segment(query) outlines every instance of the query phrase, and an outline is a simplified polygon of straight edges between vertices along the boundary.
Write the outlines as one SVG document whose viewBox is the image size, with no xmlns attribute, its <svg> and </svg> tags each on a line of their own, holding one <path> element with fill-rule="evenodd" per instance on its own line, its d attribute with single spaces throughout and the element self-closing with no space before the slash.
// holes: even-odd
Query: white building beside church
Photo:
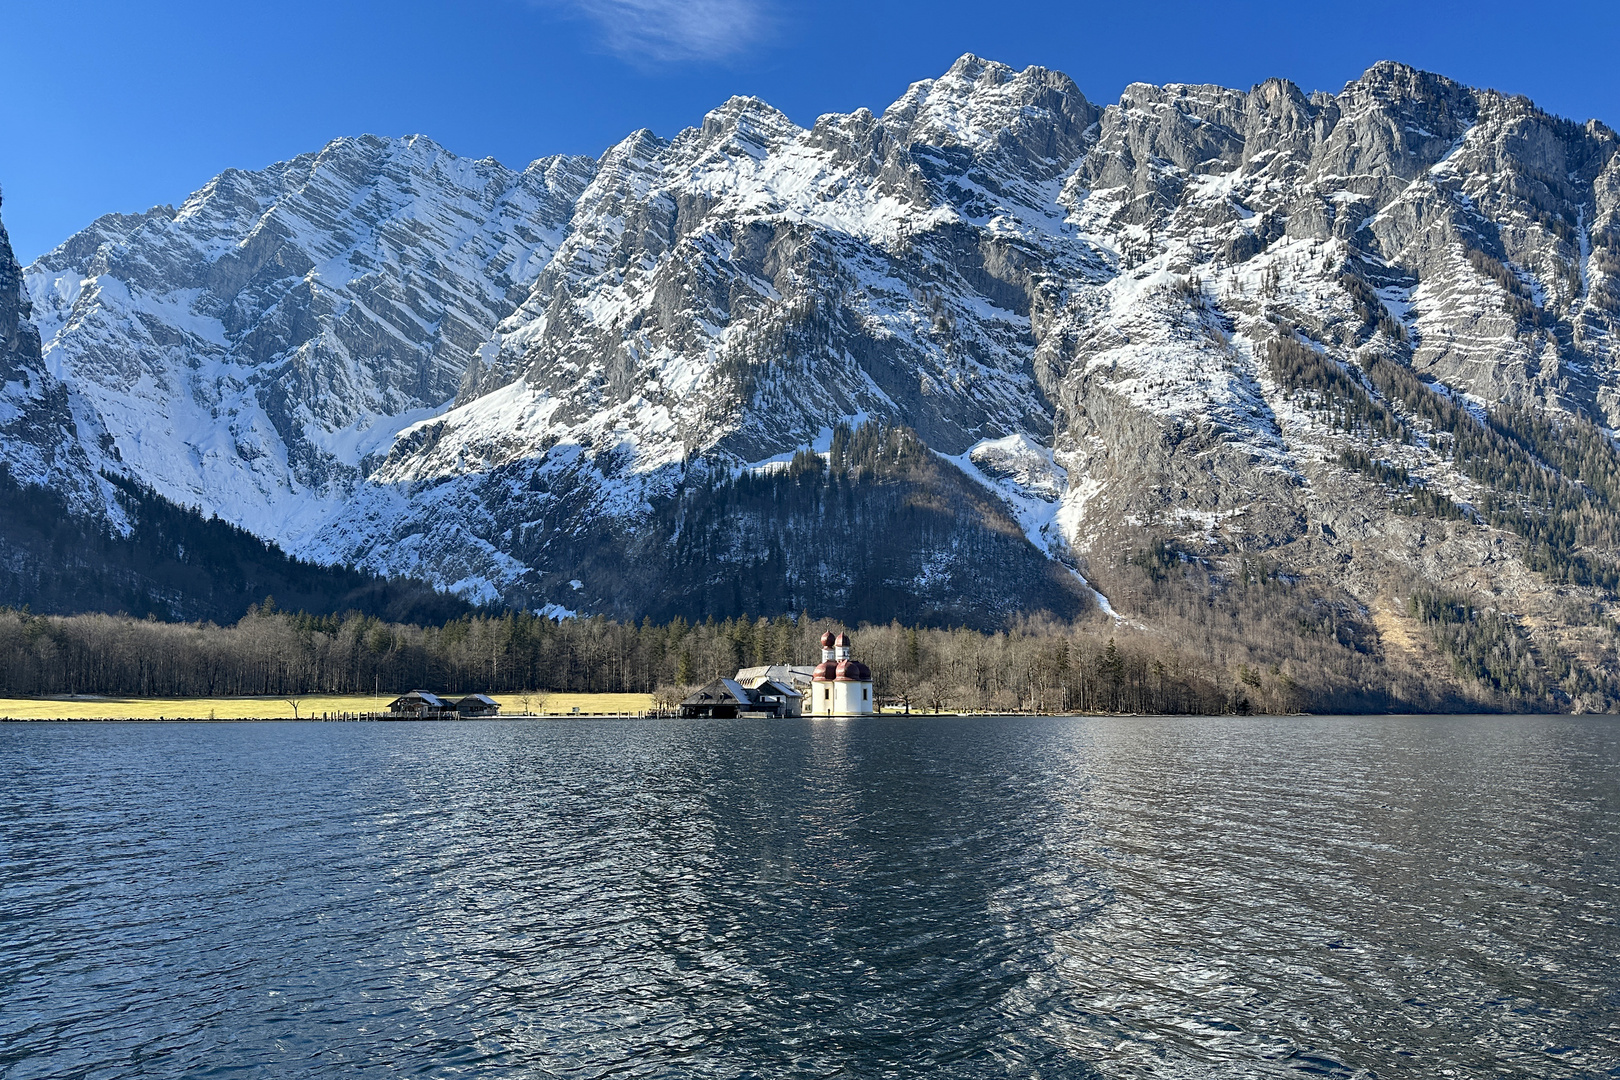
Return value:
<svg viewBox="0 0 1620 1080">
<path fill-rule="evenodd" d="M 872 675 L 870 669 L 861 662 L 851 659 L 851 643 L 848 634 L 840 633 L 835 637 L 830 631 L 821 636 L 822 662 L 815 668 L 811 678 L 810 694 L 803 706 L 804 716 L 848 716 L 873 715 L 875 708 Z"/>
<path fill-rule="evenodd" d="M 745 687 L 756 688 L 768 681 L 773 681 L 795 689 L 807 698 L 815 665 L 779 665 L 758 666 L 739 669 L 734 679 Z"/>
</svg>

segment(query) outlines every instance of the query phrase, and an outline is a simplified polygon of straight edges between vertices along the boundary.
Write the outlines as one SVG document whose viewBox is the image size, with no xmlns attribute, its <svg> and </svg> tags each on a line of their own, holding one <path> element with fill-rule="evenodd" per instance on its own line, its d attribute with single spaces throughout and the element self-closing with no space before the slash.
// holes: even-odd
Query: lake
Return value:
<svg viewBox="0 0 1620 1080">
<path fill-rule="evenodd" d="M 0 1078 L 240 1074 L 269 1076 L 852 1077 L 1620 1076 L 1620 727 L 1606 717 L 1333 718 L 923 718 L 844 721 L 569 721 L 420 724 L 0 724 Z"/>
</svg>

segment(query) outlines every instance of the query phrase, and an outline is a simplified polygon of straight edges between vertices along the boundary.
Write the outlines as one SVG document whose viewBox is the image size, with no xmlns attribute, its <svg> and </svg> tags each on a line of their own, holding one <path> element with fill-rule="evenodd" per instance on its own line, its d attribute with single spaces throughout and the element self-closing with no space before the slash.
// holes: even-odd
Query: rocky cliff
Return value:
<svg viewBox="0 0 1620 1080">
<path fill-rule="evenodd" d="M 100 480 L 82 438 L 88 435 L 91 448 L 97 447 L 101 433 L 92 420 L 81 430 L 69 387 L 49 372 L 43 360 L 40 333 L 31 319 L 32 307 L 26 296 L 22 271 L 16 261 L 7 232 L 0 223 L 0 448 L 0 462 L 19 483 L 54 486 L 70 511 L 93 517 L 106 516 L 112 525 L 123 521 L 111 500 L 111 489 Z"/>
</svg>

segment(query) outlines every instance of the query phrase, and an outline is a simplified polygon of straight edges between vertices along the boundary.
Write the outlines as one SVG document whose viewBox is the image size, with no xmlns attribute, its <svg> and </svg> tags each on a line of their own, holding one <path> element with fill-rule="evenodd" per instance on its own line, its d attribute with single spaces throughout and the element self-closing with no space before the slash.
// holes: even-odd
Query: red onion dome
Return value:
<svg viewBox="0 0 1620 1080">
<path fill-rule="evenodd" d="M 867 682 L 872 680 L 870 669 L 860 661 L 852 659 L 838 662 L 836 666 L 836 679 L 844 681 Z"/>
<path fill-rule="evenodd" d="M 812 681 L 834 681 L 838 676 L 838 662 L 829 660 L 821 663 L 813 670 Z"/>
<path fill-rule="evenodd" d="M 849 636 L 845 633 L 840 632 L 833 643 L 833 647 L 839 647 L 846 648 L 850 646 L 851 642 Z"/>
<path fill-rule="evenodd" d="M 834 647 L 834 635 L 830 630 L 821 635 L 820 644 L 823 649 L 828 649 Z"/>
</svg>

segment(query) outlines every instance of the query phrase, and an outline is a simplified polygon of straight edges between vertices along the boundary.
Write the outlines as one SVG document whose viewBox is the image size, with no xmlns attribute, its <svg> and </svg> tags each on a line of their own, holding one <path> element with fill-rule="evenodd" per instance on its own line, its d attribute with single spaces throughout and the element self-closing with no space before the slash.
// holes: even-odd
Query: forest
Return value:
<svg viewBox="0 0 1620 1080">
<path fill-rule="evenodd" d="M 169 623 L 110 615 L 36 616 L 17 610 L 0 611 L 0 693 L 16 696 L 85 693 L 139 696 L 281 696 L 309 693 L 366 693 L 419 687 L 444 692 L 648 692 L 673 701 L 684 689 L 749 665 L 818 662 L 820 634 L 843 623 L 810 617 L 631 624 L 601 618 L 554 620 L 525 614 L 473 615 L 431 627 L 392 623 L 357 614 L 341 617 L 285 613 L 268 601 L 232 626 Z M 1253 673 L 1220 671 L 1132 636 L 1080 629 L 1044 619 L 996 633 L 887 625 L 855 628 L 855 655 L 874 669 L 879 699 L 922 709 L 1207 713 L 1287 710 L 1303 701 L 1266 692 Z"/>
<path fill-rule="evenodd" d="M 0 604 L 25 605 L 42 612 L 115 611 L 165 620 L 234 622 L 268 594 L 281 596 L 288 605 L 315 612 L 356 611 L 400 621 L 442 621 L 471 611 L 471 605 L 416 580 L 383 578 L 354 568 L 321 566 L 299 560 L 233 524 L 177 504 L 125 478 L 105 474 L 129 528 L 121 533 L 104 520 L 74 515 L 58 493 L 40 486 L 20 484 L 0 461 Z"/>
<path fill-rule="evenodd" d="M 270 598 L 233 624 L 178 623 L 101 614 L 46 616 L 0 608 L 0 695 L 96 694 L 163 697 L 381 693 L 419 688 L 443 692 L 643 692 L 670 704 L 695 685 L 755 664 L 817 662 L 822 632 L 850 628 L 856 657 L 873 668 L 879 700 L 920 710 L 1206 714 L 1555 708 L 1555 682 L 1535 672 L 1519 646 L 1450 598 L 1417 597 L 1411 613 L 1434 628 L 1436 644 L 1456 659 L 1458 685 L 1437 687 L 1383 657 L 1352 605 L 1325 603 L 1261 561 L 1245 561 L 1237 579 L 1200 602 L 1179 577 L 1207 586 L 1212 572 L 1168 543 L 1142 550 L 1109 583 L 1121 600 L 1152 619 L 1155 629 L 1099 617 L 1076 624 L 1041 615 L 996 632 L 889 624 L 848 627 L 842 621 L 808 616 L 630 623 L 601 617 L 555 620 L 525 613 L 469 614 L 435 626 L 398 623 L 355 612 L 340 616 L 281 611 Z"/>
<path fill-rule="evenodd" d="M 1502 403 L 1477 418 L 1456 400 L 1425 383 L 1407 367 L 1367 352 L 1360 357 L 1360 373 L 1384 401 L 1373 399 L 1354 372 L 1287 334 L 1269 342 L 1264 352 L 1273 376 L 1291 391 L 1304 391 L 1303 404 L 1327 412 L 1335 428 L 1410 443 L 1415 431 L 1384 404 L 1398 402 L 1408 417 L 1424 422 L 1427 440 L 1449 457 L 1458 470 L 1484 488 L 1477 505 L 1466 510 L 1362 449 L 1341 454 L 1339 463 L 1390 487 L 1396 510 L 1444 519 L 1480 520 L 1525 538 L 1524 562 L 1553 581 L 1620 591 L 1620 565 L 1612 553 L 1620 547 L 1620 454 L 1599 425 L 1575 414 L 1555 420 L 1526 406 Z"/>
<path fill-rule="evenodd" d="M 695 473 L 679 494 L 653 500 L 650 517 L 631 532 L 585 527 L 569 534 L 518 532 L 513 553 L 528 565 L 570 568 L 558 576 L 581 578 L 602 591 L 592 608 L 622 618 L 684 619 L 736 618 L 746 613 L 810 611 L 854 624 L 861 620 L 997 629 L 1021 612 L 1074 619 L 1090 607 L 1090 598 L 1067 571 L 1032 546 L 998 499 L 930 451 L 915 431 L 869 421 L 857 427 L 835 424 L 827 454 L 804 451 L 770 471 Z"/>
</svg>

